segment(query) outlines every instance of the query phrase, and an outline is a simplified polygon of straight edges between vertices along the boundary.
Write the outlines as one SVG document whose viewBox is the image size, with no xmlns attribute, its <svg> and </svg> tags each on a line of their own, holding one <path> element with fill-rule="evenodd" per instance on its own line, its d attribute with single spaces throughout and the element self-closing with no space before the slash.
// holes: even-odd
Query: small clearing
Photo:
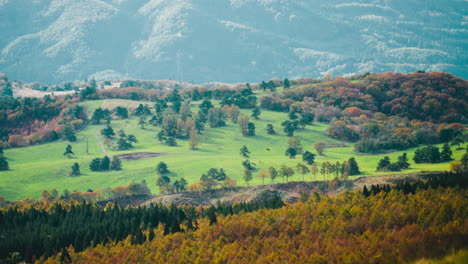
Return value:
<svg viewBox="0 0 468 264">
<path fill-rule="evenodd" d="M 132 153 L 116 155 L 118 157 L 123 160 L 138 160 L 148 158 L 158 157 L 160 156 L 169 155 L 166 153 L 161 153 L 143 152 L 139 152 L 137 153 Z"/>
</svg>

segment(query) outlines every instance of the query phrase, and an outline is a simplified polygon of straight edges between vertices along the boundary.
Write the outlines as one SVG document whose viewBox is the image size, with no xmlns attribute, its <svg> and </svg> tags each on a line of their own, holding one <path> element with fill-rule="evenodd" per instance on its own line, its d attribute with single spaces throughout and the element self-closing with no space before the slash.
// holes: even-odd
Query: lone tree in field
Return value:
<svg viewBox="0 0 468 264">
<path fill-rule="evenodd" d="M 260 115 L 261 115 L 261 111 L 259 107 L 255 107 L 252 111 L 251 117 L 252 117 L 257 120 L 258 120 Z"/>
<path fill-rule="evenodd" d="M 195 150 L 197 149 L 199 142 L 199 135 L 198 131 L 194 128 L 193 127 L 190 131 L 189 136 L 189 143 L 190 149 Z"/>
<path fill-rule="evenodd" d="M 249 159 L 246 159 L 246 160 L 242 162 L 242 166 L 243 165 L 245 169 L 251 170 L 255 170 L 255 165 L 256 165 L 255 163 L 251 163 Z"/>
<path fill-rule="evenodd" d="M 79 176 L 81 174 L 80 171 L 80 167 L 78 163 L 74 163 L 72 167 L 71 166 L 72 172 L 71 170 L 70 176 Z"/>
<path fill-rule="evenodd" d="M 74 153 L 72 150 L 72 146 L 71 145 L 67 145 L 65 151 L 63 155 L 65 156 L 65 155 L 69 157 L 67 158 L 72 158 L 70 157 L 75 154 Z"/>
<path fill-rule="evenodd" d="M 167 164 L 161 161 L 161 163 L 160 161 L 156 167 L 156 172 L 160 175 L 164 175 L 169 173 L 170 172 L 168 168 Z"/>
<path fill-rule="evenodd" d="M 359 169 L 359 167 L 354 157 L 352 157 L 348 160 L 349 168 L 349 174 L 350 176 L 355 175 L 359 175 L 361 173 Z"/>
<path fill-rule="evenodd" d="M 323 156 L 324 156 L 324 151 L 326 147 L 326 143 L 322 142 L 316 142 L 314 145 L 314 147 L 316 150 L 318 154 L 318 155 Z"/>
<path fill-rule="evenodd" d="M 306 162 L 309 166 L 310 165 L 314 164 L 315 160 L 315 154 L 312 153 L 308 151 L 305 151 L 302 155 L 302 160 Z"/>
<path fill-rule="evenodd" d="M 112 159 L 112 160 L 110 164 L 110 170 L 121 170 L 122 168 L 122 163 L 119 157 L 118 156 L 114 156 Z"/>
<path fill-rule="evenodd" d="M 240 150 L 240 154 L 245 158 L 249 158 L 249 154 L 251 153 L 245 145 L 243 145 Z"/>
<path fill-rule="evenodd" d="M 271 135 L 276 134 L 275 129 L 274 131 L 274 126 L 271 124 L 267 124 L 267 129 L 266 127 L 267 134 Z"/>
</svg>

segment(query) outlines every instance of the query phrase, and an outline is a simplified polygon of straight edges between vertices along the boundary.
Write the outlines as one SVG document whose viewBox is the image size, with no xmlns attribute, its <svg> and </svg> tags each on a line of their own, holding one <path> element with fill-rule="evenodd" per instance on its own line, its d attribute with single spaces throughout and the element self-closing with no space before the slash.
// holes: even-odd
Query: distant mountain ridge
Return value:
<svg viewBox="0 0 468 264">
<path fill-rule="evenodd" d="M 395 71 L 399 72 L 430 71 L 444 71 L 468 79 L 468 13 L 466 0 L 420 1 L 363 0 L 359 1 L 333 0 L 328 1 L 310 0 L 66 0 L 0 0 L 0 71 L 15 79 L 53 83 L 87 78 L 106 79 L 122 78 L 155 79 L 171 79 L 198 83 L 214 81 L 230 82 L 263 80 L 274 78 L 319 77 L 325 74 L 344 75 L 369 71 L 376 72 Z"/>
</svg>

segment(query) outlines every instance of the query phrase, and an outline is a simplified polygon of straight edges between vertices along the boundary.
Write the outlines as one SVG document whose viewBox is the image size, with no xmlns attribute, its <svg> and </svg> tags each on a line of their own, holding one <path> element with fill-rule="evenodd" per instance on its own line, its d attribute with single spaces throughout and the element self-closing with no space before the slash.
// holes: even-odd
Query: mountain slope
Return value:
<svg viewBox="0 0 468 264">
<path fill-rule="evenodd" d="M 5 72 L 13 79 L 23 79 L 29 81 L 58 82 L 71 79 L 124 77 L 148 79 L 173 79 L 198 82 L 203 82 L 216 80 L 234 82 L 241 80 L 258 81 L 263 79 L 308 76 L 317 77 L 327 73 L 341 75 L 371 71 L 391 71 L 412 72 L 417 70 L 436 71 L 445 71 L 467 78 L 468 14 L 465 0 L 432 1 L 376 1 L 364 0 L 355 2 L 343 0 L 320 1 L 316 0 L 222 0 L 218 1 L 198 0 L 46 0 L 42 1 L 12 0 L 1 0 L 0 5 L 0 72 Z"/>
</svg>

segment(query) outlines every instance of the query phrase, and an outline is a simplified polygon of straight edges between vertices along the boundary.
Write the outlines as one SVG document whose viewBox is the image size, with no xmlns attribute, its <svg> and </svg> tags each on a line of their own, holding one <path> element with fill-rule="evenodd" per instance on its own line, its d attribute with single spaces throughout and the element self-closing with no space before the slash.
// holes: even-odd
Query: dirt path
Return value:
<svg viewBox="0 0 468 264">
<path fill-rule="evenodd" d="M 102 127 L 103 126 L 100 126 L 95 130 L 94 135 L 97 141 L 102 153 L 103 153 L 104 156 L 108 156 L 107 152 L 100 138 L 98 133 L 99 131 Z"/>
</svg>

